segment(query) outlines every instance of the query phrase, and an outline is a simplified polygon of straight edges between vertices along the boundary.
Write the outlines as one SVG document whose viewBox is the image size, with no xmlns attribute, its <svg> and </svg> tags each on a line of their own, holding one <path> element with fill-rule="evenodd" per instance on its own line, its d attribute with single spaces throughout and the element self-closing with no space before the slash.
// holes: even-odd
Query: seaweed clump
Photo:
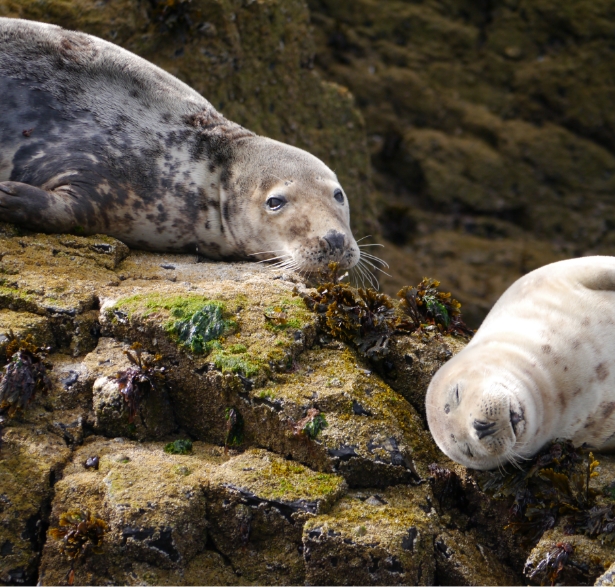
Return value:
<svg viewBox="0 0 615 587">
<path fill-rule="evenodd" d="M 398 294 L 399 302 L 371 288 L 353 288 L 347 283 L 339 282 L 339 263 L 329 263 L 329 272 L 321 273 L 320 283 L 315 292 L 302 294 L 295 290 L 295 295 L 300 295 L 308 309 L 318 314 L 320 327 L 335 338 L 354 345 L 363 355 L 377 360 L 388 353 L 388 341 L 394 334 L 407 334 L 422 330 L 436 330 L 440 333 L 469 337 L 473 332 L 462 322 L 459 302 L 452 298 L 451 294 L 439 291 L 439 282 L 425 277 L 417 287 L 404 287 Z"/>
<path fill-rule="evenodd" d="M 108 524 L 102 519 L 92 515 L 89 511 L 79 510 L 66 511 L 60 515 L 58 527 L 49 530 L 49 534 L 56 540 L 61 540 L 60 551 L 71 563 L 67 583 L 72 586 L 74 580 L 74 562 L 88 555 L 100 553 L 104 537 L 108 530 Z"/>
<path fill-rule="evenodd" d="M 294 424 L 293 429 L 295 434 L 304 434 L 309 440 L 314 440 L 322 430 L 328 426 L 325 416 L 316 408 L 309 408 L 307 412 L 306 416 Z"/>
<path fill-rule="evenodd" d="M 545 531 L 553 528 L 564 516 L 564 532 L 569 535 L 584 534 L 592 538 L 600 536 L 604 542 L 615 543 L 615 512 L 612 506 L 597 506 L 596 499 L 600 492 L 590 487 L 590 480 L 599 474 L 596 469 L 599 464 L 591 452 L 585 459 L 570 441 L 556 441 L 529 461 L 518 464 L 519 468 L 511 472 L 499 471 L 477 472 L 477 478 L 482 488 L 496 497 L 513 499 L 507 527 L 516 532 L 521 532 L 532 542 L 538 540 Z"/>
<path fill-rule="evenodd" d="M 473 334 L 472 330 L 467 327 L 461 318 L 461 304 L 447 292 L 443 292 L 438 289 L 440 281 L 425 277 L 417 287 L 405 286 L 396 295 L 401 299 L 400 306 L 406 318 L 399 321 L 397 325 L 397 329 L 413 331 L 419 330 L 427 326 L 433 326 L 442 334 L 452 334 L 467 337 Z"/>
<path fill-rule="evenodd" d="M 8 335 L 9 342 L 6 348 L 6 358 L 8 363 L 4 368 L 4 373 L 0 375 L 0 410 L 7 410 L 9 417 L 13 417 L 18 411 L 25 409 L 39 391 L 45 396 L 51 388 L 51 382 L 46 371 L 52 367 L 45 362 L 47 348 L 42 348 L 35 345 L 30 334 L 23 339 L 17 338 L 11 330 Z"/>
<path fill-rule="evenodd" d="M 141 343 L 134 343 L 130 348 L 135 352 L 125 351 L 125 353 L 132 365 L 127 369 L 118 373 L 116 378 L 118 383 L 119 390 L 123 397 L 128 409 L 128 415 L 129 423 L 133 423 L 135 417 L 141 405 L 143 398 L 148 394 L 151 389 L 156 389 L 165 383 L 165 368 L 158 366 L 163 357 L 157 353 L 151 360 L 143 356 L 142 347 Z"/>
</svg>

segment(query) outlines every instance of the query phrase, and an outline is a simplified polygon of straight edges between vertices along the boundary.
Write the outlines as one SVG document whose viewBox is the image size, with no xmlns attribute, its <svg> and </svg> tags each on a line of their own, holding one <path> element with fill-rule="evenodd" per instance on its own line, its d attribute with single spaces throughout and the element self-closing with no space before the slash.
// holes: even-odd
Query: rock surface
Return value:
<svg viewBox="0 0 615 587">
<path fill-rule="evenodd" d="M 44 584 L 146 583 L 151 584 L 323 583 L 428 584 L 439 580 L 435 539 L 445 531 L 430 482 L 430 464 L 448 462 L 435 448 L 419 411 L 429 374 L 463 346 L 463 341 L 430 333 L 395 338 L 386 372 L 399 390 L 395 391 L 377 374 L 376 367 L 354 350 L 318 331 L 316 318 L 293 293 L 306 287 L 295 277 L 254 264 L 198 263 L 195 257 L 132 252 L 111 238 L 28 234 L 4 224 L 0 230 L 1 262 L 0 332 L 5 333 L 4 352 L 13 335 L 45 347 L 52 388 L 4 423 L 0 462 L 4 522 L 0 563 L 3 583 L 19 584 L 39 580 Z M 103 520 L 107 530 L 99 546 L 91 544 L 74 557 L 55 533 L 70 515 Z M 192 450 L 173 455 L 168 443 L 191 438 Z M 129 400 L 141 381 L 142 400 L 131 409 Z"/>
</svg>

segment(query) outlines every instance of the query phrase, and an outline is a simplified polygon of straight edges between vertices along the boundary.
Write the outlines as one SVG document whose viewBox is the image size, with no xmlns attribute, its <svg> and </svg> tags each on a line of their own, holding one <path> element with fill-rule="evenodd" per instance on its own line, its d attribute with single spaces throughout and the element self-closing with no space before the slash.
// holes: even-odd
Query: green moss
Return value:
<svg viewBox="0 0 615 587">
<path fill-rule="evenodd" d="M 297 462 L 275 459 L 268 466 L 254 470 L 254 481 L 258 480 L 259 485 L 258 494 L 267 499 L 278 499 L 288 501 L 308 498 L 312 500 L 322 498 L 340 491 L 343 482 L 342 478 L 336 475 L 327 473 L 315 473 Z"/>
<path fill-rule="evenodd" d="M 275 392 L 271 389 L 265 389 L 260 391 L 259 390 L 258 397 L 261 399 L 265 399 L 272 400 L 275 396 Z"/>
<path fill-rule="evenodd" d="M 239 373 L 246 377 L 250 377 L 256 375 L 259 371 L 259 364 L 254 362 L 244 353 L 238 354 L 235 352 L 222 349 L 216 350 L 211 354 L 211 360 L 220 371 L 225 372 Z"/>
<path fill-rule="evenodd" d="M 192 441 L 188 439 L 179 439 L 167 444 L 164 448 L 164 452 L 171 454 L 180 454 L 184 455 L 192 452 Z"/>
<path fill-rule="evenodd" d="M 245 345 L 241 344 L 233 344 L 228 347 L 228 352 L 232 353 L 233 354 L 239 354 L 244 353 L 247 351 L 247 347 Z"/>
<path fill-rule="evenodd" d="M 290 329 L 298 329 L 302 327 L 307 320 L 307 315 L 304 308 L 300 308 L 295 301 L 292 305 L 285 297 L 280 305 L 272 306 L 267 307 L 264 313 L 265 321 L 265 327 L 269 330 L 276 332 L 284 331 Z"/>
<path fill-rule="evenodd" d="M 210 352 L 211 348 L 208 344 L 224 335 L 236 325 L 233 321 L 223 319 L 224 307 L 220 302 L 209 302 L 194 311 L 179 307 L 175 307 L 170 311 L 176 320 L 166 324 L 167 330 L 176 335 L 182 343 L 196 353 Z"/>
<path fill-rule="evenodd" d="M 311 420 L 307 422 L 303 428 L 303 430 L 308 437 L 312 439 L 316 438 L 320 432 L 322 430 L 328 426 L 328 424 L 325 418 L 322 414 L 317 414 Z"/>
</svg>

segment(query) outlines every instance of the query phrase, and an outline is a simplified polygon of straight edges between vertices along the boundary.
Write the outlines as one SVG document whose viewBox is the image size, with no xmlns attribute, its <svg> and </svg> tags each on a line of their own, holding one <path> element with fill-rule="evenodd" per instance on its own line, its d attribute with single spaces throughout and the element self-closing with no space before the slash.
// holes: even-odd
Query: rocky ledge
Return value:
<svg viewBox="0 0 615 587">
<path fill-rule="evenodd" d="M 519 584 L 532 544 L 506 529 L 509 503 L 492 499 L 480 489 L 474 475 L 445 458 L 436 448 L 424 422 L 423 398 L 430 377 L 441 364 L 463 347 L 464 340 L 429 330 L 392 337 L 384 359 L 370 359 L 354 347 L 334 339 L 319 327 L 318 314 L 309 310 L 300 295 L 310 292 L 298 277 L 254 264 L 203 263 L 194 257 L 134 252 L 112 238 L 30 234 L 0 225 L 0 358 L 4 373 L 0 389 L 4 403 L 0 457 L 0 581 L 5 584 L 245 584 Z M 575 537 L 575 581 L 592 582 L 613 563 L 609 548 L 581 534 Z M 563 539 L 548 532 L 530 555 L 538 563 Z M 12 392 L 20 386 L 35 395 L 22 409 Z"/>
</svg>

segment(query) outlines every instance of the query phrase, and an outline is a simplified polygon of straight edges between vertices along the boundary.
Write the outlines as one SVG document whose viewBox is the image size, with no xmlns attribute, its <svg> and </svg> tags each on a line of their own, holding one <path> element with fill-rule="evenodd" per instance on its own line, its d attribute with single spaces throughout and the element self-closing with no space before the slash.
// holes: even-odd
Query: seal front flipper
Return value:
<svg viewBox="0 0 615 587">
<path fill-rule="evenodd" d="M 48 191 L 20 182 L 5 181 L 0 183 L 0 217 L 4 221 L 18 224 L 35 231 L 50 232 L 80 232 L 79 225 L 69 201 L 66 200 L 71 194 Z"/>
</svg>

